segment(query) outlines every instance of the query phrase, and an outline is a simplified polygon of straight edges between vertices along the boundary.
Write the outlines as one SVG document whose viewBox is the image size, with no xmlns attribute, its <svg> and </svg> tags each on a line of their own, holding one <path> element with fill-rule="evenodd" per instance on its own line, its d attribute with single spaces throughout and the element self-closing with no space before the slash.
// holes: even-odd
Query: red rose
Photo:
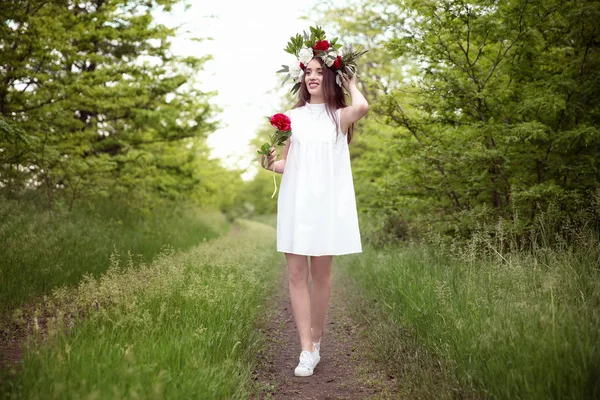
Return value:
<svg viewBox="0 0 600 400">
<path fill-rule="evenodd" d="M 335 69 L 340 69 L 342 65 L 342 57 L 340 56 L 339 55 L 333 63 L 332 67 Z"/>
<path fill-rule="evenodd" d="M 300 67 L 303 71 L 304 69 L 305 71 L 306 67 L 301 61 L 300 63 Z"/>
<path fill-rule="evenodd" d="M 313 48 L 313 50 L 318 51 L 320 50 L 325 52 L 326 51 L 329 49 L 330 45 L 328 41 L 326 40 L 322 40 L 324 41 L 317 41 L 317 42 Z"/>
<path fill-rule="evenodd" d="M 291 129 L 291 122 L 289 118 L 284 114 L 279 113 L 274 115 L 270 118 L 270 121 L 271 125 L 278 129 L 278 130 L 283 132 L 290 131 Z"/>
</svg>

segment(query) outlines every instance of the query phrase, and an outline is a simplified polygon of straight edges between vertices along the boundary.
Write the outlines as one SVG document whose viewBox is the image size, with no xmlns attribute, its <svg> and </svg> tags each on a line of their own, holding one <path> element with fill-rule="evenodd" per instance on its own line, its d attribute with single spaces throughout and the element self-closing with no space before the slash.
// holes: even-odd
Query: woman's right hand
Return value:
<svg viewBox="0 0 600 400">
<path fill-rule="evenodd" d="M 271 149 L 268 158 L 268 164 L 267 169 L 272 170 L 272 166 L 275 161 L 277 156 L 275 147 L 271 147 Z M 261 155 L 261 166 L 265 167 L 264 166 L 265 155 Z"/>
</svg>

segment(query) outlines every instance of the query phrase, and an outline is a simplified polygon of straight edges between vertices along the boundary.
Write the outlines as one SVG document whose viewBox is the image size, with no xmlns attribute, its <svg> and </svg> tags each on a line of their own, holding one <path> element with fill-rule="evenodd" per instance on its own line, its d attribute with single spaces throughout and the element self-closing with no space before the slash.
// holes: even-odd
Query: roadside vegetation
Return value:
<svg viewBox="0 0 600 400">
<path fill-rule="evenodd" d="M 550 226 L 540 225 L 537 231 L 541 234 L 524 249 L 506 234 L 501 225 L 475 232 L 467 242 L 439 240 L 412 242 L 379 248 L 368 246 L 363 256 L 343 258 L 340 262 L 343 272 L 350 275 L 364 323 L 369 324 L 368 339 L 376 357 L 385 363 L 398 382 L 399 390 L 420 393 L 423 399 L 437 392 L 440 398 L 454 398 L 452 394 L 464 391 L 487 398 L 508 399 L 597 399 L 600 394 L 600 240 L 593 229 L 570 227 L 568 241 Z"/>
<path fill-rule="evenodd" d="M 257 325 L 265 311 L 266 300 L 271 297 L 280 273 L 278 253 L 274 252 L 274 229 L 262 224 L 241 221 L 235 233 L 203 243 L 183 251 L 164 250 L 149 264 L 112 256 L 108 271 L 96 279 L 88 275 L 75 287 L 58 290 L 36 305 L 33 314 L 15 314 L 14 323 L 33 333 L 21 364 L 3 372 L 0 389 L 9 398 L 39 398 L 62 399 L 100 398 L 247 398 L 251 387 L 251 373 L 263 340 Z"/>
</svg>

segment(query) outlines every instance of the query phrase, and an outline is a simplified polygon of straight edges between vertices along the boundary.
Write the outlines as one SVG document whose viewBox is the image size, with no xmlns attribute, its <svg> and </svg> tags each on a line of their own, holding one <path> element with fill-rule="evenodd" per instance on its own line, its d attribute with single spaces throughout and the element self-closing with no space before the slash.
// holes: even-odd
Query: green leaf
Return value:
<svg viewBox="0 0 600 400">
<path fill-rule="evenodd" d="M 297 83 L 292 87 L 291 92 L 292 94 L 296 94 L 299 90 L 301 86 L 301 83 Z"/>
</svg>

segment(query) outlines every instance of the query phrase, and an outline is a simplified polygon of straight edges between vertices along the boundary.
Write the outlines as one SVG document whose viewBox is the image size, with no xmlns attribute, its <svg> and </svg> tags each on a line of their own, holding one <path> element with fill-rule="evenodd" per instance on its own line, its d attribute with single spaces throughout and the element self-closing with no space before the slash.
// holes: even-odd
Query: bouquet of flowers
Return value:
<svg viewBox="0 0 600 400">
<path fill-rule="evenodd" d="M 343 54 L 342 49 L 342 45 L 337 43 L 338 38 L 333 38 L 330 42 L 326 38 L 325 32 L 320 26 L 314 27 L 310 26 L 310 34 L 304 31 L 302 35 L 298 34 L 290 39 L 287 46 L 284 50 L 297 58 L 298 62 L 289 66 L 283 65 L 281 70 L 277 71 L 279 73 L 287 73 L 283 83 L 284 84 L 291 78 L 295 83 L 291 90 L 293 95 L 299 90 L 306 66 L 316 56 L 320 56 L 326 66 L 332 69 L 336 72 L 336 82 L 341 88 L 342 84 L 342 75 L 350 78 L 356 74 L 356 62 L 359 57 L 366 53 L 366 51 L 348 51 Z"/>
<path fill-rule="evenodd" d="M 291 135 L 291 120 L 284 114 L 279 113 L 267 118 L 268 118 L 271 125 L 277 129 L 275 133 L 270 136 L 270 140 L 268 143 L 264 143 L 257 152 L 260 155 L 264 155 L 263 166 L 266 170 L 268 167 L 268 158 L 272 147 L 282 145 Z M 273 173 L 274 191 L 271 198 L 273 198 L 277 190 L 274 167 L 273 168 Z"/>
</svg>

